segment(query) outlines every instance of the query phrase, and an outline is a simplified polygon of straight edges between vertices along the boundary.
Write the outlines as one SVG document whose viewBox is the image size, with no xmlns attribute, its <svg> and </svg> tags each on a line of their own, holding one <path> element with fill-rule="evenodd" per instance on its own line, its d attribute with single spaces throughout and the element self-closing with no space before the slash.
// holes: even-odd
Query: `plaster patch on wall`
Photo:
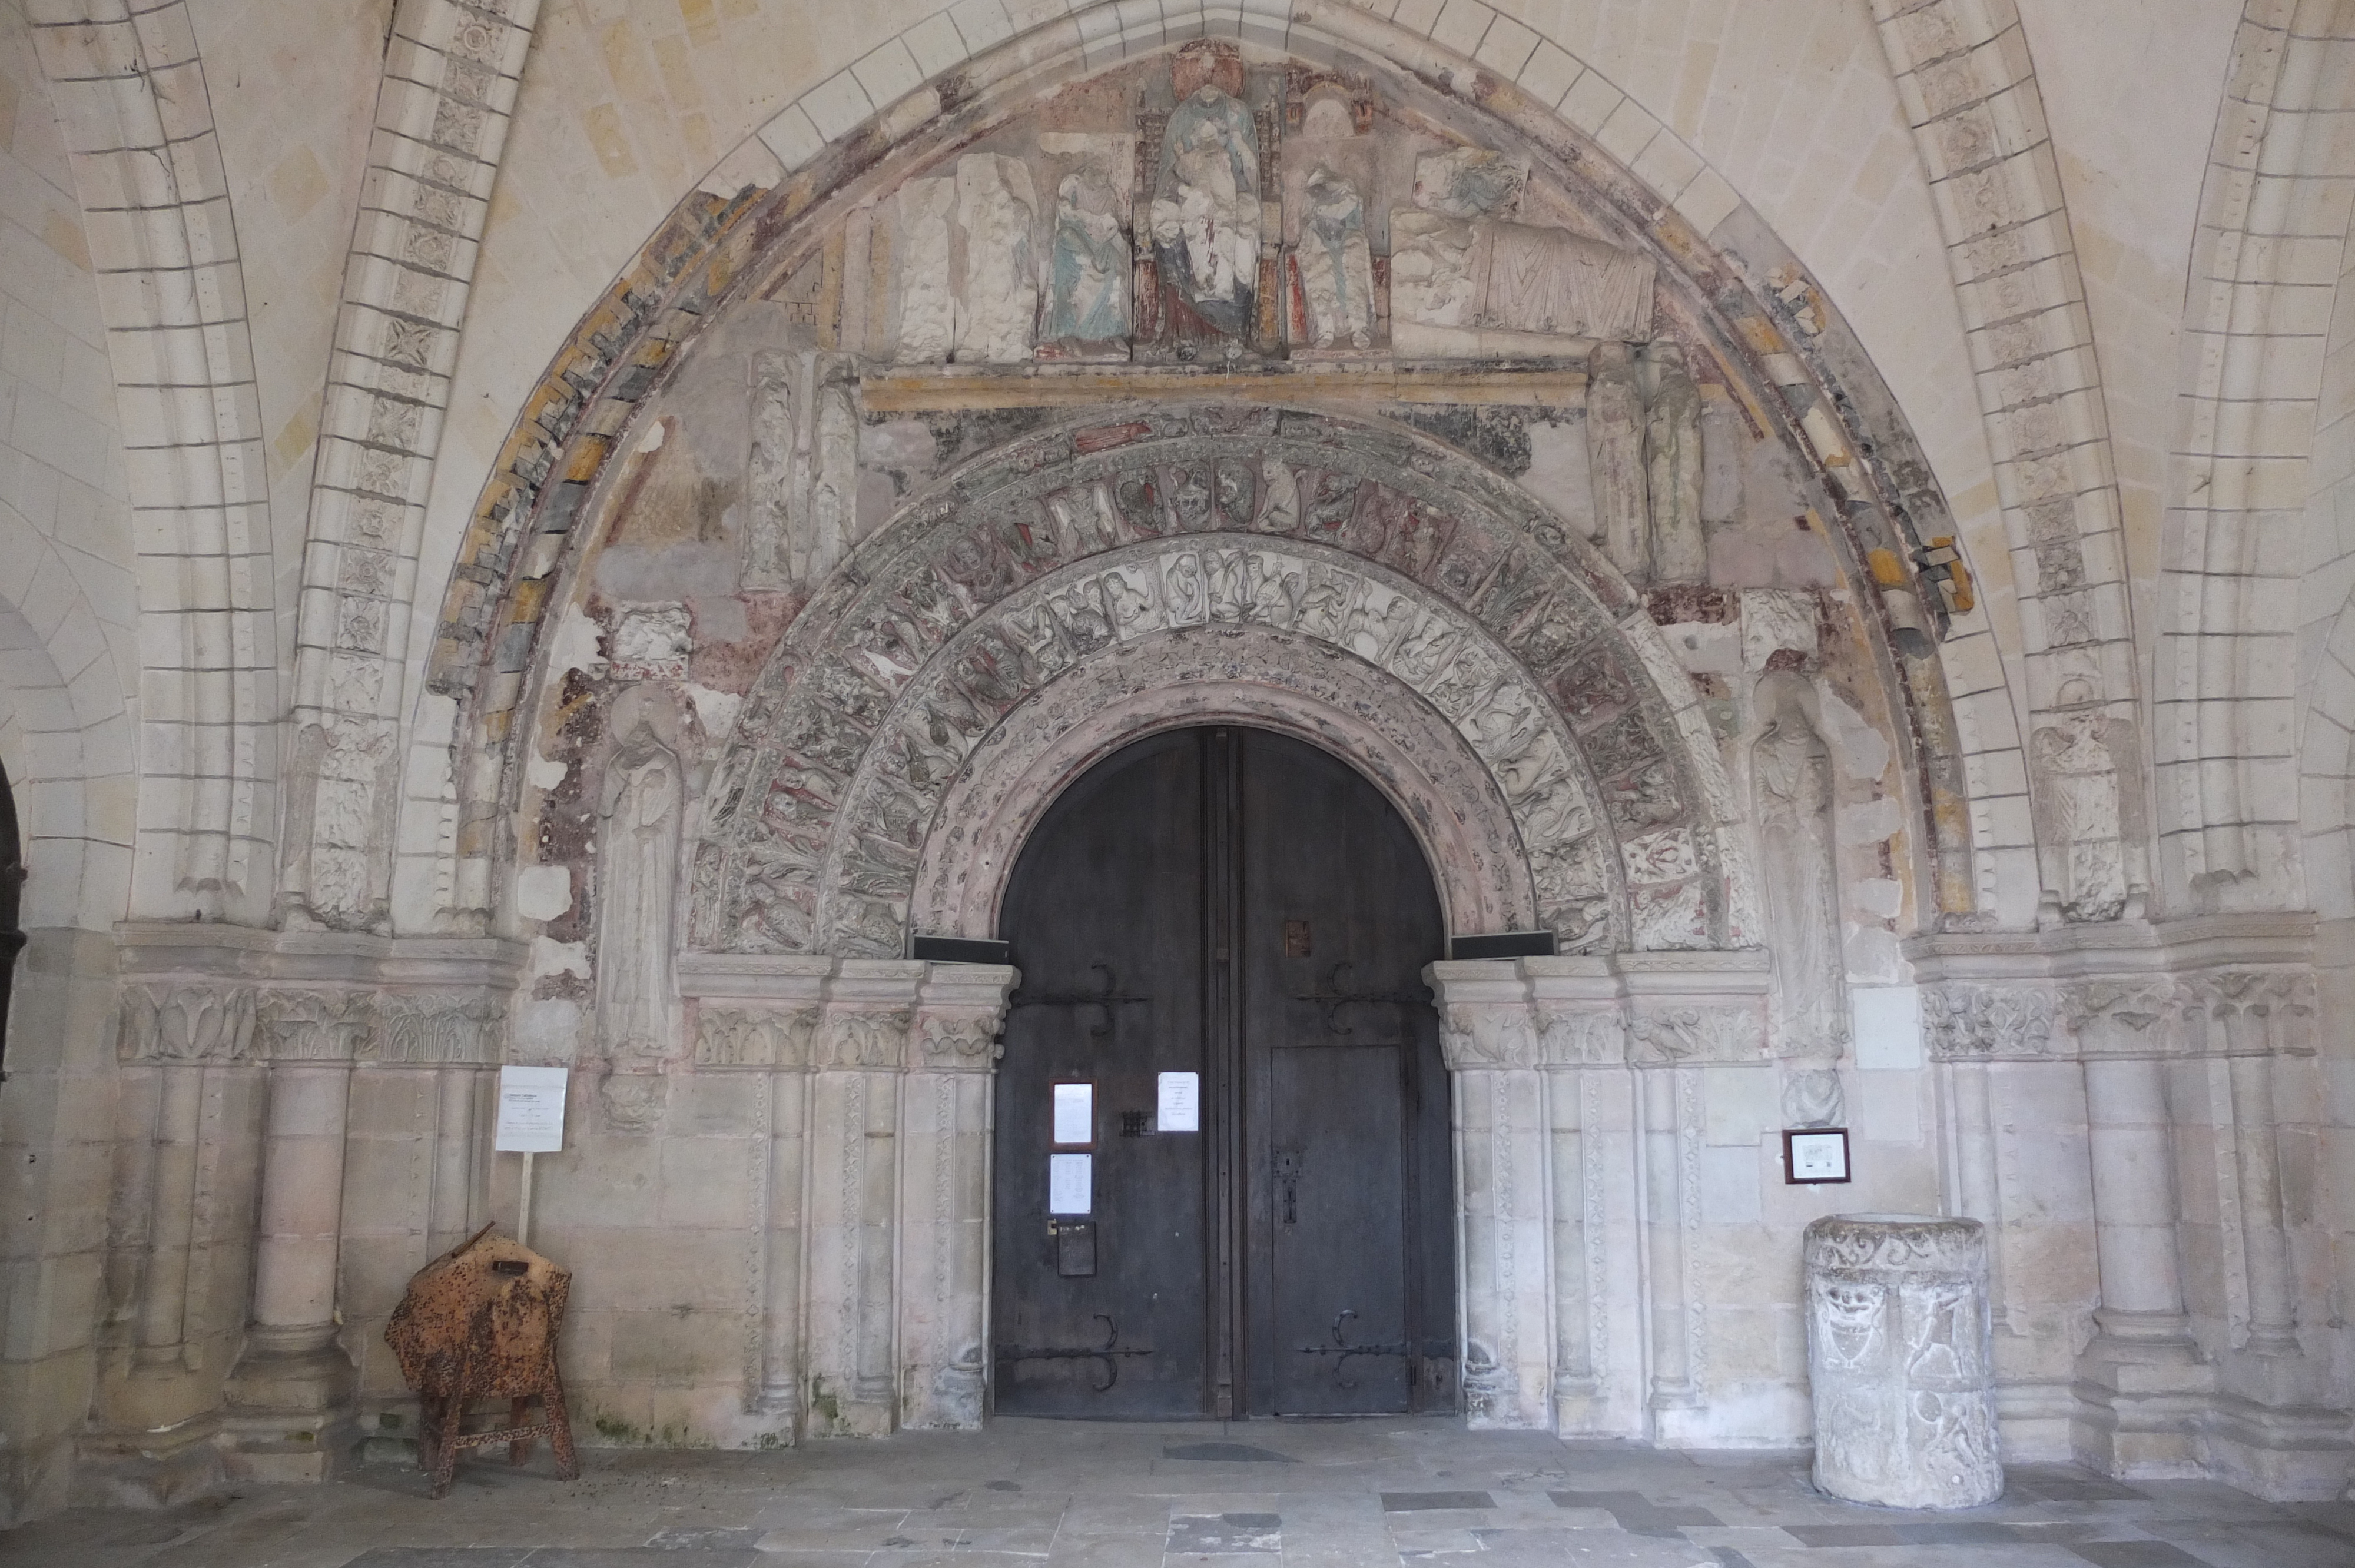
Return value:
<svg viewBox="0 0 2355 1568">
<path fill-rule="evenodd" d="M 563 675 L 574 670 L 593 671 L 603 662 L 599 650 L 602 629 L 577 606 L 568 607 L 549 642 L 548 681 L 552 690 L 560 687 Z"/>
<path fill-rule="evenodd" d="M 569 769 L 565 762 L 535 755 L 527 761 L 527 780 L 534 788 L 544 791 L 553 789 L 562 782 Z"/>
<path fill-rule="evenodd" d="M 580 1005 L 571 1000 L 559 999 L 526 1001 L 514 1012 L 508 1060 L 519 1065 L 567 1065 L 577 1056 L 577 1042 L 582 1026 Z"/>
<path fill-rule="evenodd" d="M 1827 684 L 1817 683 L 1824 735 L 1842 772 L 1851 780 L 1879 779 L 1888 768 L 1891 754 L 1889 743 L 1860 713 Z"/>
<path fill-rule="evenodd" d="M 1860 912 L 1889 919 L 1895 918 L 1902 907 L 1903 885 L 1892 878 L 1866 878 L 1852 885 L 1850 895 L 1851 904 Z"/>
<path fill-rule="evenodd" d="M 743 700 L 741 694 L 723 692 L 699 684 L 689 683 L 683 689 L 694 705 L 698 719 L 708 736 L 716 741 L 725 737 L 731 730 Z"/>
<path fill-rule="evenodd" d="M 1878 843 L 1902 832 L 1904 826 L 1902 803 L 1894 797 L 1881 797 L 1869 800 L 1843 803 L 1838 810 L 1839 841 L 1847 844 L 1866 844 Z"/>
<path fill-rule="evenodd" d="M 558 917 L 572 906 L 571 869 L 562 865 L 527 866 L 517 874 L 516 910 L 523 918 L 544 921 Z"/>
<path fill-rule="evenodd" d="M 1906 972 L 1899 938 L 1892 932 L 1878 926 L 1851 927 L 1845 941 L 1847 978 L 1851 985 L 1886 984 L 1901 979 Z"/>
<path fill-rule="evenodd" d="M 558 942 L 538 936 L 532 942 L 529 977 L 536 980 L 561 974 L 572 974 L 583 979 L 591 978 L 586 953 L 586 944 L 581 942 Z"/>
<path fill-rule="evenodd" d="M 1851 991 L 1855 1057 L 1858 1067 L 1869 1070 L 1897 1070 L 1918 1068 L 1923 1064 L 1919 991 L 1915 986 L 1858 987 Z"/>
</svg>

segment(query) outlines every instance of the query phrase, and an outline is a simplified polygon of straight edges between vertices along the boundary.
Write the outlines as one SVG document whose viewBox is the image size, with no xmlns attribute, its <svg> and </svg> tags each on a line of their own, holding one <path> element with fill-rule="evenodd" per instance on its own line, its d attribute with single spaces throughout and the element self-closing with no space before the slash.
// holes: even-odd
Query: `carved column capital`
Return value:
<svg viewBox="0 0 2355 1568">
<path fill-rule="evenodd" d="M 125 981 L 121 989 L 121 1029 L 117 1049 L 123 1060 L 179 1064 L 248 1060 L 255 1054 L 256 991 L 250 986 L 223 982 Z"/>
<path fill-rule="evenodd" d="M 2179 1024 L 2191 998 L 2190 991 L 2170 976 L 2085 980 L 2066 987 L 2061 994 L 2061 1013 L 2083 1054 L 2089 1056 L 2151 1057 L 2175 1054 L 2182 1046 Z"/>
<path fill-rule="evenodd" d="M 256 1008 L 258 1031 L 272 1061 L 349 1062 L 360 1057 L 376 1023 L 378 997 L 371 991 L 334 989 L 313 990 L 272 989 L 261 993 Z"/>
<path fill-rule="evenodd" d="M 1448 1067 L 1454 1071 L 1532 1068 L 1538 1062 L 1538 1038 L 1528 1004 L 1520 1001 L 1487 1001 L 1455 1004 L 1447 1008 L 1443 1022 L 1442 1047 Z"/>
<path fill-rule="evenodd" d="M 1769 1060 L 1765 1018 L 1756 1007 L 1665 1007 L 1636 1012 L 1629 1020 L 1630 1063 L 1645 1066 L 1756 1064 Z"/>
<path fill-rule="evenodd" d="M 1943 1060 L 2038 1059 L 2066 1054 L 2070 1042 L 2065 1034 L 2055 1039 L 2056 993 L 2041 983 L 1987 982 L 1945 982 L 1922 988 L 1923 1033 L 1931 1057 Z"/>
<path fill-rule="evenodd" d="M 505 1005 L 499 993 L 488 991 L 438 990 L 431 991 L 383 991 L 376 997 L 375 1028 L 361 1039 L 359 1059 L 384 1064 L 433 1065 L 486 1065 L 499 1064 L 504 1054 Z"/>
<path fill-rule="evenodd" d="M 802 1069 L 811 1065 L 813 1043 L 823 1020 L 823 1010 L 817 1005 L 770 1007 L 754 1004 L 720 1005 L 708 1001 L 698 1008 L 692 1058 L 698 1068 L 733 1068 Z"/>
</svg>

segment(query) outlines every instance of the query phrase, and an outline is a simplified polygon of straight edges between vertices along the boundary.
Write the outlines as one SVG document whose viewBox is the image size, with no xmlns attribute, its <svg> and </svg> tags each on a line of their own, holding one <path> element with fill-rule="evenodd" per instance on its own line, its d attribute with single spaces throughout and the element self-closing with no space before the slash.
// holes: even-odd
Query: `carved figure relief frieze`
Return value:
<svg viewBox="0 0 2355 1568">
<path fill-rule="evenodd" d="M 751 692 L 696 856 L 697 945 L 883 956 L 900 951 L 913 880 L 943 791 L 981 742 L 1015 707 L 1106 652 L 1193 628 L 1262 627 L 1337 648 L 1380 670 L 1439 710 L 1497 781 L 1533 855 L 1539 912 L 1570 945 L 1712 946 L 1726 901 L 1714 832 L 1701 831 L 1689 752 L 1617 643 L 1610 585 L 1531 536 L 1531 503 L 1483 481 L 1438 483 L 1426 453 L 1394 438 L 1267 410 L 1158 408 L 1122 427 L 1109 445 L 1083 429 L 1028 439 L 862 547 L 838 592 L 806 612 Z"/>
</svg>

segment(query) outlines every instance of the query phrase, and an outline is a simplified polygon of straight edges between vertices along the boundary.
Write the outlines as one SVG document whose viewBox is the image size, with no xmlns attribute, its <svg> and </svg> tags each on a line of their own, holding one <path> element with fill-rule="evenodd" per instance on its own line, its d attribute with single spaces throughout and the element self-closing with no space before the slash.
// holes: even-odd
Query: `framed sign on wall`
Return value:
<svg viewBox="0 0 2355 1568">
<path fill-rule="evenodd" d="M 1844 1128 L 1795 1128 L 1784 1130 L 1784 1162 L 1786 1184 L 1845 1184 L 1851 1180 L 1848 1131 Z"/>
</svg>

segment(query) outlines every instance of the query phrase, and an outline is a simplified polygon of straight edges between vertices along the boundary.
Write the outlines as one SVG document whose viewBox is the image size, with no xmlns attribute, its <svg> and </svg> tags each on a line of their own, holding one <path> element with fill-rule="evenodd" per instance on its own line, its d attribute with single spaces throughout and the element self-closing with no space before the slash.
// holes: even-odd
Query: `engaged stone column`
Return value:
<svg viewBox="0 0 2355 1568">
<path fill-rule="evenodd" d="M 1544 1102 L 1527 984 L 1512 959 L 1434 962 L 1423 972 L 1443 1007 L 1442 1044 L 1453 1080 L 1463 1313 L 1463 1381 L 1469 1423 L 1475 1428 L 1548 1428 L 1551 1424 L 1552 1317 Z"/>
<path fill-rule="evenodd" d="M 1008 995 L 1018 976 L 1009 966 L 939 962 L 930 964 L 920 995 L 915 1044 L 901 1105 L 900 1351 L 902 1383 L 900 1422 L 911 1427 L 978 1428 L 982 1422 L 987 1361 L 985 1345 L 992 1075 Z"/>
<path fill-rule="evenodd" d="M 1986 1231 L 1977 1220 L 1900 1215 L 1821 1217 L 1807 1227 L 1804 1247 L 1809 1373 L 1813 1392 L 1817 1486 L 1848 1500 L 1893 1507 L 1954 1509 L 1991 1503 L 2002 1494 L 1993 1389 Z"/>
</svg>

